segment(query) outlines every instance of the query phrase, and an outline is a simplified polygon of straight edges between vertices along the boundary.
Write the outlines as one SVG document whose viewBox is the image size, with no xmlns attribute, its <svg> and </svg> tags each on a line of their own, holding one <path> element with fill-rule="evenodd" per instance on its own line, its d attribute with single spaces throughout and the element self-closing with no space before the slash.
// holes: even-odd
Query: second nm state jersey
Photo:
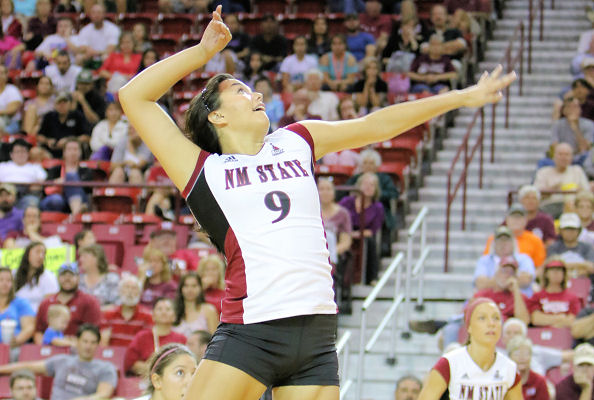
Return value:
<svg viewBox="0 0 594 400">
<path fill-rule="evenodd" d="M 183 194 L 191 211 L 219 249 L 223 249 L 227 259 L 226 292 L 222 305 L 221 321 L 229 323 L 253 323 L 301 315 L 320 314 L 333 314 L 337 312 L 332 286 L 332 278 L 317 189 L 312 169 L 314 149 L 313 141 L 307 129 L 298 123 L 280 129 L 265 137 L 261 150 L 256 155 L 230 154 L 211 154 L 201 150 L 195 170 Z"/>
</svg>

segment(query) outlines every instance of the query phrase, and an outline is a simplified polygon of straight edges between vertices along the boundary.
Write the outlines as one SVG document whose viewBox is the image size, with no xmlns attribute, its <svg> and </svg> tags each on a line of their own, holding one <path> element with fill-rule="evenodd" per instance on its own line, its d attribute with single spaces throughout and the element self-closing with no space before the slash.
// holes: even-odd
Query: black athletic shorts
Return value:
<svg viewBox="0 0 594 400">
<path fill-rule="evenodd" d="M 242 370 L 268 387 L 304 385 L 339 386 L 338 363 L 336 349 L 336 334 L 337 316 L 320 314 L 293 317 L 251 324 L 238 324 L 220 323 L 206 350 L 204 358 L 210 360 L 221 362 Z"/>
</svg>

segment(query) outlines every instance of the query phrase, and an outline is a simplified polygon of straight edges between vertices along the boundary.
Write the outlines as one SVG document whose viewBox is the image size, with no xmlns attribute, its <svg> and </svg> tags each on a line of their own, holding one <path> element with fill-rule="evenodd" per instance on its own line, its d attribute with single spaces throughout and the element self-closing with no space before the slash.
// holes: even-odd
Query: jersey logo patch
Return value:
<svg viewBox="0 0 594 400">
<path fill-rule="evenodd" d="M 224 162 L 225 163 L 231 162 L 235 162 L 239 160 L 234 156 L 232 155 L 228 157 L 227 157 Z"/>
<path fill-rule="evenodd" d="M 276 146 L 271 144 L 272 148 L 272 155 L 275 156 L 284 153 L 284 150 Z"/>
<path fill-rule="evenodd" d="M 501 377 L 499 370 L 496 370 L 494 377 L 495 380 L 499 380 L 502 379 L 502 375 Z"/>
<path fill-rule="evenodd" d="M 461 379 L 469 379 L 469 377 L 467 373 L 465 373 L 462 377 Z"/>
</svg>

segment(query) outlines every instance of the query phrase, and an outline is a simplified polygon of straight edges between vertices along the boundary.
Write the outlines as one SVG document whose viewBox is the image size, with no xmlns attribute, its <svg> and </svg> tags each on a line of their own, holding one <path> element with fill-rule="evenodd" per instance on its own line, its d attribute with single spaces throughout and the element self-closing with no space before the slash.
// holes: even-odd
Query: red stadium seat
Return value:
<svg viewBox="0 0 594 400">
<path fill-rule="evenodd" d="M 93 191 L 93 202 L 97 211 L 108 211 L 120 213 L 132 213 L 138 204 L 138 197 L 142 190 L 139 188 L 128 188 L 120 187 L 116 188 L 105 187 L 101 188 L 95 188 Z"/>
<path fill-rule="evenodd" d="M 62 347 L 41 345 L 31 344 L 22 344 L 21 349 L 18 360 L 21 362 L 26 361 L 33 361 L 46 359 L 53 356 L 60 354 L 70 354 L 70 349 L 67 347 Z"/>
<path fill-rule="evenodd" d="M 318 0 L 299 0 L 294 3 L 296 7 L 295 13 L 307 13 L 322 14 L 326 12 L 326 2 Z"/>
<path fill-rule="evenodd" d="M 36 383 L 38 395 L 41 399 L 50 399 L 53 382 L 53 377 L 45 376 L 36 376 Z"/>
<path fill-rule="evenodd" d="M 123 31 L 132 31 L 134 25 L 139 23 L 143 24 L 147 28 L 147 32 L 150 32 L 153 26 L 157 16 L 155 13 L 122 13 L 118 15 L 117 24 L 121 27 Z"/>
<path fill-rule="evenodd" d="M 116 346 L 99 346 L 96 352 L 95 357 L 97 359 L 107 361 L 113 364 L 116 368 L 121 376 L 125 374 L 124 367 L 124 362 L 126 347 Z"/>
<path fill-rule="evenodd" d="M 134 245 L 135 241 L 135 225 L 113 225 L 99 224 L 92 226 L 92 231 L 94 234 L 98 243 L 104 246 L 109 262 L 119 266 L 123 265 L 125 249 Z"/>
<path fill-rule="evenodd" d="M 260 25 L 263 17 L 259 14 L 251 14 L 239 13 L 238 17 L 242 25 L 245 32 L 252 36 L 256 35 L 260 33 Z"/>
<path fill-rule="evenodd" d="M 146 214 L 133 213 L 129 214 L 122 215 L 122 223 L 127 224 L 147 225 L 150 224 L 158 224 L 162 222 L 160 218 L 154 215 Z"/>
<path fill-rule="evenodd" d="M 137 258 L 142 258 L 143 252 L 146 245 L 136 245 L 125 248 L 124 259 L 121 268 L 121 270 L 129 273 L 136 274 L 138 269 L 138 264 L 136 261 Z"/>
<path fill-rule="evenodd" d="M 47 223 L 60 223 L 65 221 L 69 216 L 69 214 L 60 212 L 48 211 L 44 211 L 42 212 L 41 213 L 41 222 L 42 224 Z"/>
<path fill-rule="evenodd" d="M 30 90 L 28 89 L 35 90 L 38 82 L 43 73 L 40 71 L 34 71 L 32 72 L 21 72 L 17 77 L 17 85 L 21 90 L 23 89 Z"/>
<path fill-rule="evenodd" d="M 10 387 L 10 376 L 0 376 L 0 399 L 8 399 L 12 398 Z"/>
<path fill-rule="evenodd" d="M 403 193 L 408 189 L 409 183 L 410 169 L 408 163 L 400 162 L 383 162 L 378 169 L 378 172 L 382 172 L 387 173 L 391 176 L 394 183 L 397 188 Z"/>
<path fill-rule="evenodd" d="M 568 289 L 570 289 L 572 293 L 576 295 L 582 301 L 582 306 L 586 306 L 589 302 L 591 283 L 590 279 L 586 277 L 579 278 L 572 278 L 568 283 Z"/>
<path fill-rule="evenodd" d="M 173 34 L 179 37 L 183 34 L 188 34 L 193 33 L 195 24 L 194 16 L 190 14 L 159 14 L 157 18 L 157 30 L 159 34 L 165 35 L 169 35 Z"/>
<path fill-rule="evenodd" d="M 156 231 L 160 229 L 168 230 L 172 230 L 176 232 L 177 240 L 177 248 L 184 248 L 187 246 L 189 235 L 189 227 L 186 225 L 178 225 L 167 221 L 163 221 L 159 224 L 154 224 L 145 226 L 141 237 L 138 241 L 139 244 L 145 244 L 149 242 L 150 237 L 151 233 Z"/>
<path fill-rule="evenodd" d="M 74 236 L 83 229 L 82 223 L 43 223 L 41 227 L 41 235 L 46 236 L 58 235 L 64 241 L 69 243 L 73 243 Z"/>
<path fill-rule="evenodd" d="M 573 338 L 569 329 L 567 328 L 537 327 L 528 328 L 527 337 L 531 339 L 534 344 L 561 349 L 571 349 L 573 342 Z"/>
<path fill-rule="evenodd" d="M 94 174 L 94 180 L 105 180 L 109 176 L 110 172 L 110 161 L 90 160 L 85 160 L 80 162 L 80 166 L 86 168 L 93 170 Z"/>
<path fill-rule="evenodd" d="M 74 216 L 74 223 L 95 224 L 112 224 L 116 222 L 120 215 L 119 213 L 110 212 L 106 211 L 95 211 L 97 212 L 82 213 Z"/>
<path fill-rule="evenodd" d="M 346 33 L 346 29 L 344 25 L 344 14 L 327 14 L 323 16 L 327 18 L 329 36 L 333 36 L 337 34 L 342 34 Z"/>
<path fill-rule="evenodd" d="M 121 397 L 127 399 L 133 399 L 141 396 L 145 388 L 142 378 L 136 377 L 122 377 L 118 380 L 118 384 L 115 393 L 115 397 Z"/>
<path fill-rule="evenodd" d="M 323 176 L 327 177 L 333 180 L 335 185 L 342 185 L 352 176 L 354 171 L 354 167 L 338 165 L 315 165 L 315 173 L 316 177 Z"/>
<path fill-rule="evenodd" d="M 41 164 L 44 169 L 48 170 L 54 167 L 63 165 L 63 160 L 59 159 L 45 159 L 47 160 L 43 160 Z"/>
<path fill-rule="evenodd" d="M 546 377 L 552 384 L 556 385 L 563 380 L 566 376 L 570 375 L 573 371 L 572 364 L 568 363 L 562 366 L 554 367 L 550 369 L 546 372 Z"/>
<path fill-rule="evenodd" d="M 255 0 L 254 2 L 255 12 L 262 14 L 267 13 L 279 14 L 283 14 L 287 12 L 287 2 L 284 0 Z"/>
<path fill-rule="evenodd" d="M 281 23 L 285 37 L 291 40 L 298 36 L 305 36 L 310 34 L 312 28 L 313 22 L 315 15 L 288 15 L 283 18 Z"/>
<path fill-rule="evenodd" d="M 179 41 L 180 49 L 183 49 L 191 47 L 199 43 L 201 38 L 201 34 L 193 33 L 195 34 L 183 34 Z"/>
<path fill-rule="evenodd" d="M 173 53 L 176 51 L 180 35 L 176 34 L 163 34 L 161 35 L 151 35 L 150 39 L 156 52 L 163 58 L 164 54 Z"/>
<path fill-rule="evenodd" d="M 187 84 L 190 91 L 197 92 L 202 90 L 213 75 L 214 74 L 208 73 L 191 73 L 187 78 Z"/>
<path fill-rule="evenodd" d="M 0 365 L 2 365 L 6 364 L 10 362 L 10 348 L 8 345 L 0 343 Z"/>
</svg>

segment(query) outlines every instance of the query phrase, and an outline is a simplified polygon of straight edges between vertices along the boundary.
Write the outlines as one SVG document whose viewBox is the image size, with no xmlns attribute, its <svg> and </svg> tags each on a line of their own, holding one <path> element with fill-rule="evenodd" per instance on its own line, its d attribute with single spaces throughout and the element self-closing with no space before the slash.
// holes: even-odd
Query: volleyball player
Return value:
<svg viewBox="0 0 594 400">
<path fill-rule="evenodd" d="M 213 336 L 186 395 L 189 399 L 258 399 L 267 387 L 273 387 L 274 399 L 325 400 L 339 398 L 335 337 L 337 308 L 333 300 L 332 280 L 312 163 L 326 154 L 389 139 L 438 115 L 461 106 L 477 107 L 500 100 L 502 90 L 515 79 L 514 73 L 502 76 L 500 66 L 491 74 L 484 74 L 477 85 L 463 90 L 385 108 L 362 118 L 338 122 L 306 121 L 281 128 L 267 136 L 269 124 L 261 94 L 252 92 L 248 86 L 229 75 L 217 75 L 210 80 L 201 94 L 194 98 L 186 115 L 186 137 L 155 102 L 179 80 L 203 65 L 226 46 L 232 36 L 222 21 L 220 5 L 213 14 L 200 43 L 147 68 L 119 91 L 119 98 L 127 116 L 185 198 L 192 213 L 227 259 L 226 294 L 222 302 L 221 323 Z"/>
<path fill-rule="evenodd" d="M 447 388 L 451 400 L 477 400 L 482 399 L 505 400 L 523 400 L 521 380 L 515 363 L 503 354 L 496 351 L 496 345 L 500 338 L 502 329 L 501 314 L 498 307 L 491 299 L 479 297 L 471 301 L 465 310 L 464 321 L 468 339 L 465 346 L 445 354 L 439 360 L 431 371 L 425 384 L 417 400 L 439 400 Z"/>
</svg>

